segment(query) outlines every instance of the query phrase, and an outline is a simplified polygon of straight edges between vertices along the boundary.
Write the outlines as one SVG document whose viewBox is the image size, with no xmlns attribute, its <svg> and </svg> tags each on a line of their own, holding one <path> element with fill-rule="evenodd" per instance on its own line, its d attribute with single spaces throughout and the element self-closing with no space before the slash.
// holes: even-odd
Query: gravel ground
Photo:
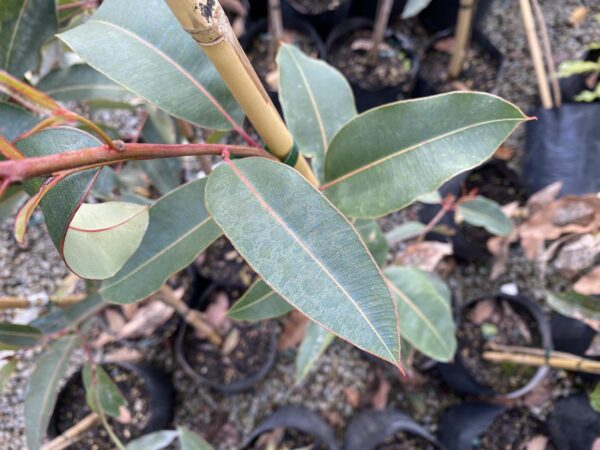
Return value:
<svg viewBox="0 0 600 450">
<path fill-rule="evenodd" d="M 235 396 L 224 396 L 195 385 L 174 363 L 172 355 L 156 348 L 147 352 L 146 356 L 171 372 L 177 392 L 176 424 L 185 424 L 203 433 L 222 450 L 234 449 L 259 421 L 280 405 L 298 403 L 321 413 L 341 437 L 345 425 L 356 409 L 356 392 L 363 397 L 377 385 L 377 373 L 381 372 L 391 384 L 389 405 L 403 410 L 434 430 L 438 415 L 444 405 L 454 403 L 459 400 L 433 379 L 429 378 L 409 384 L 392 371 L 364 358 L 359 350 L 337 340 L 319 361 L 314 372 L 300 386 L 294 383 L 294 350 L 279 354 L 272 372 L 253 391 Z M 28 234 L 28 247 L 19 249 L 12 238 L 12 223 L 6 223 L 0 227 L 0 295 L 34 295 L 53 292 L 58 281 L 68 273 L 37 214 Z M 505 54 L 505 66 L 497 93 L 529 112 L 535 107 L 536 85 L 516 0 L 497 0 L 483 28 L 491 40 Z M 525 260 L 519 249 L 511 253 L 507 273 L 494 282 L 489 281 L 490 264 L 456 266 L 448 282 L 458 301 L 499 291 L 505 285 L 516 287 L 519 292 L 540 300 L 543 286 L 534 267 Z M 586 43 L 600 39 L 600 28 L 589 19 L 577 28 L 568 24 L 569 15 L 575 7 L 593 3 L 574 0 L 546 0 L 542 3 L 556 57 L 558 62 L 580 56 Z M 24 353 L 17 372 L 0 396 L 0 448 L 7 450 L 24 449 L 22 405 L 27 380 L 32 369 L 32 360 L 38 349 Z M 577 380 L 559 372 L 553 374 L 553 398 L 568 391 Z M 2 319 L 25 323 L 40 312 L 40 308 L 15 315 L 2 314 Z M 508 143 L 518 154 L 513 163 L 517 165 L 523 142 L 523 129 L 519 129 Z M 561 287 L 566 281 L 550 273 L 549 279 L 552 286 Z M 397 26 L 414 34 L 414 23 L 408 22 Z M 393 220 L 401 221 L 407 217 L 407 213 L 395 215 Z M 82 356 L 76 353 L 72 371 Z"/>
</svg>

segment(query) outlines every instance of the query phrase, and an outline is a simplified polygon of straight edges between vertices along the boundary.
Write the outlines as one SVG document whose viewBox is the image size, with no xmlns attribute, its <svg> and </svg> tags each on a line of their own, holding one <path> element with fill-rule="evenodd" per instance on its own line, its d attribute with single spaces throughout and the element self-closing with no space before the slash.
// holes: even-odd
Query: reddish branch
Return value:
<svg viewBox="0 0 600 450">
<path fill-rule="evenodd" d="M 40 176 L 49 176 L 67 170 L 84 170 L 131 160 L 140 160 L 187 156 L 194 155 L 219 155 L 227 148 L 233 156 L 258 156 L 270 158 L 275 158 L 262 148 L 217 144 L 180 144 L 174 145 L 127 143 L 118 142 L 119 151 L 111 149 L 106 145 L 39 157 L 34 157 L 18 160 L 12 160 L 0 161 L 0 185 L 5 187 L 9 184 Z"/>
</svg>

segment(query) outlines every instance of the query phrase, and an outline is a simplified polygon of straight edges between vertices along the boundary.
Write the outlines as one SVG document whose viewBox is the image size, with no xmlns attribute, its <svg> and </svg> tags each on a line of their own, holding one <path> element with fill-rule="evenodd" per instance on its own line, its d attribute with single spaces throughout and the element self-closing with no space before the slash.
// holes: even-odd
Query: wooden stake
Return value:
<svg viewBox="0 0 600 450">
<path fill-rule="evenodd" d="M 548 83 L 540 46 L 536 33 L 536 28 L 530 2 L 529 0 L 519 0 L 525 29 L 530 49 L 532 59 L 537 79 L 542 106 L 546 109 L 553 109 L 553 104 Z"/>
<path fill-rule="evenodd" d="M 600 374 L 600 361 L 591 360 L 567 353 L 551 351 L 547 352 L 543 349 L 497 345 L 493 347 L 495 351 L 487 351 L 483 353 L 483 358 L 488 361 L 499 363 L 507 362 L 512 363 L 539 367 L 540 366 L 548 366 L 557 369 L 589 373 L 596 374 Z"/>
<path fill-rule="evenodd" d="M 547 27 L 540 4 L 538 0 L 532 0 L 533 9 L 537 20 L 540 26 L 540 32 L 544 54 L 546 61 L 546 63 L 552 84 L 555 106 L 560 107 L 562 103 L 561 93 L 555 64 Z"/>
<path fill-rule="evenodd" d="M 463 71 L 464 63 L 468 49 L 471 34 L 473 18 L 475 9 L 475 0 L 461 0 L 460 3 L 458 16 L 455 30 L 453 47 L 448 72 L 449 78 L 454 79 L 458 78 Z"/>
<path fill-rule="evenodd" d="M 29 308 L 33 306 L 41 306 L 46 304 L 46 301 L 42 300 L 31 300 L 24 296 L 4 296 L 0 298 L 0 310 L 16 308 Z M 79 302 L 85 299 L 88 295 L 82 293 L 78 294 L 59 296 L 50 296 L 49 301 L 60 306 L 68 306 Z"/>
<path fill-rule="evenodd" d="M 186 322 L 205 336 L 212 344 L 218 348 L 222 347 L 223 339 L 212 325 L 205 321 L 200 312 L 189 308 L 186 304 L 175 295 L 173 291 L 168 285 L 164 285 L 161 289 L 160 293 L 162 294 L 158 298 L 168 305 L 172 307 L 183 317 Z"/>
<path fill-rule="evenodd" d="M 271 101 L 233 32 L 225 14 L 217 0 L 165 0 L 181 25 L 198 43 L 221 75 L 224 81 L 256 130 L 273 154 L 281 160 L 285 159 L 293 148 L 293 139 Z M 318 186 L 318 181 L 304 157 L 300 154 L 295 168 L 313 184 Z"/>
<path fill-rule="evenodd" d="M 386 30 L 389 22 L 390 16 L 394 2 L 394 0 L 379 0 L 377 7 L 377 15 L 371 39 L 371 43 L 372 47 L 369 56 L 376 61 L 380 47 L 383 42 Z"/>
<path fill-rule="evenodd" d="M 67 430 L 62 434 L 51 441 L 42 448 L 42 450 L 62 450 L 68 447 L 82 439 L 84 433 L 101 422 L 99 415 L 97 413 L 93 412 Z"/>
</svg>

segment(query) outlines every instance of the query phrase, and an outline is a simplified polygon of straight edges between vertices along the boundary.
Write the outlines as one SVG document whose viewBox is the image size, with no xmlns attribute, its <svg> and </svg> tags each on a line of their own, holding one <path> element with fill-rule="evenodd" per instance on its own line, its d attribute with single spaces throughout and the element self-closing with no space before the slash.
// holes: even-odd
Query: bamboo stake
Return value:
<svg viewBox="0 0 600 450">
<path fill-rule="evenodd" d="M 550 42 L 548 30 L 539 1 L 540 0 L 532 0 L 533 9 L 537 20 L 540 26 L 540 32 L 544 54 L 549 72 L 553 90 L 555 106 L 559 108 L 562 104 L 561 94 L 556 67 Z"/>
<path fill-rule="evenodd" d="M 463 71 L 464 63 L 468 49 L 475 7 L 475 0 L 461 0 L 459 10 L 455 32 L 452 53 L 449 65 L 448 76 L 453 79 L 458 78 Z"/>
<path fill-rule="evenodd" d="M 371 39 L 372 48 L 370 50 L 370 58 L 376 60 L 380 47 L 383 42 L 386 30 L 389 22 L 391 11 L 395 0 L 379 0 L 377 6 L 377 15 L 375 24 Z"/>
<path fill-rule="evenodd" d="M 540 45 L 536 33 L 536 29 L 533 14 L 529 0 L 519 0 L 525 29 L 526 32 L 539 89 L 542 106 L 546 109 L 553 109 L 553 104 L 549 88 Z"/>
<path fill-rule="evenodd" d="M 506 346 L 495 346 L 496 351 L 487 351 L 483 353 L 483 359 L 493 362 L 500 363 L 506 362 L 539 367 L 540 366 L 548 366 L 557 369 L 582 372 L 596 374 L 600 374 L 600 361 L 591 360 L 567 353 L 551 351 L 547 352 L 542 349 Z"/>
<path fill-rule="evenodd" d="M 94 412 L 87 416 L 60 435 L 41 448 L 44 450 L 62 450 L 72 445 L 82 439 L 84 433 L 94 426 L 100 424 L 100 416 Z"/>
<path fill-rule="evenodd" d="M 237 101 L 245 112 L 248 118 L 273 154 L 281 160 L 285 159 L 293 148 L 293 139 L 267 94 L 233 32 L 225 14 L 217 0 L 165 0 L 182 26 L 198 43 L 212 62 Z M 318 186 L 318 181 L 303 156 L 299 155 L 295 168 L 313 184 Z"/>
<path fill-rule="evenodd" d="M 223 339 L 210 323 L 205 321 L 200 314 L 200 312 L 189 308 L 184 302 L 177 297 L 169 286 L 165 285 L 161 289 L 161 294 L 158 298 L 168 305 L 172 307 L 183 317 L 186 322 L 207 337 L 210 342 L 218 348 L 220 348 L 223 344 Z"/>
<path fill-rule="evenodd" d="M 34 306 L 42 306 L 48 303 L 44 298 L 38 298 L 30 299 L 25 296 L 4 296 L 0 298 L 0 310 L 16 308 L 28 308 Z M 86 294 L 82 293 L 78 294 L 59 296 L 50 296 L 48 301 L 56 304 L 60 306 L 68 306 L 80 302 L 86 298 Z"/>
</svg>

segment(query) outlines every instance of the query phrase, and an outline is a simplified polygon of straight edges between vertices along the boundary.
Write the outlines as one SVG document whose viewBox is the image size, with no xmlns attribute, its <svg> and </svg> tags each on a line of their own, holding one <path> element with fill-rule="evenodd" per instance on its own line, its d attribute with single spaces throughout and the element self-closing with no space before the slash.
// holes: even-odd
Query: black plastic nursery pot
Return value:
<svg viewBox="0 0 600 450">
<path fill-rule="evenodd" d="M 316 450 L 339 450 L 333 430 L 320 416 L 304 407 L 291 405 L 280 408 L 262 422 L 255 428 L 244 442 L 242 450 L 253 450 L 256 443 L 263 435 L 276 429 L 284 429 L 284 442 L 290 444 L 290 448 L 303 448 L 308 445 L 313 444 L 310 448 Z"/>
<path fill-rule="evenodd" d="M 562 398 L 557 401 L 553 410 L 548 419 L 548 426 L 553 444 L 556 450 L 592 450 L 595 441 L 600 439 L 600 413 L 592 409 L 588 396 L 584 394 L 576 394 L 568 397 Z"/>
<path fill-rule="evenodd" d="M 123 363 L 112 363 L 101 365 L 117 385 L 128 402 L 128 408 L 132 417 L 130 424 L 122 424 L 111 418 L 107 418 L 114 431 L 123 441 L 127 442 L 149 433 L 167 428 L 172 420 L 173 412 L 173 399 L 174 393 L 171 381 L 167 374 L 155 367 L 143 363 L 139 364 Z M 63 433 L 91 413 L 86 401 L 86 396 L 82 378 L 81 369 L 70 378 L 60 392 L 49 424 L 48 437 L 53 438 Z M 92 448 L 100 450 L 114 448 L 114 444 L 100 424 L 86 432 L 81 440 L 68 448 L 75 450 L 88 450 Z"/>
<path fill-rule="evenodd" d="M 352 50 L 352 44 L 358 39 L 368 39 L 371 35 L 373 28 L 373 22 L 365 18 L 357 17 L 343 22 L 332 31 L 326 42 L 328 61 L 345 75 L 351 85 L 355 98 L 357 109 L 361 112 L 383 104 L 389 103 L 408 98 L 413 90 L 419 67 L 419 61 L 411 40 L 406 36 L 388 29 L 384 40 L 390 50 L 380 51 L 376 66 L 369 62 L 366 50 Z"/>
<path fill-rule="evenodd" d="M 494 159 L 476 169 L 460 174 L 448 181 L 438 190 L 443 199 L 450 194 L 457 198 L 476 189 L 478 194 L 502 204 L 509 203 L 513 201 L 524 202 L 525 194 L 519 175 L 507 165 L 505 161 Z M 427 233 L 427 239 L 451 243 L 453 248 L 453 256 L 460 261 L 471 262 L 478 262 L 488 260 L 492 256 L 487 249 L 487 240 L 493 236 L 482 228 L 466 224 L 457 224 L 454 218 L 454 213 L 450 212 L 446 214 L 439 223 L 452 232 L 450 236 L 435 232 Z M 421 222 L 426 223 L 433 219 L 441 207 L 440 205 L 424 205 L 419 212 L 419 218 Z"/>
<path fill-rule="evenodd" d="M 458 347 L 453 363 L 440 363 L 435 367 L 443 380 L 451 389 L 460 394 L 509 399 L 518 398 L 528 393 L 542 381 L 550 370 L 547 366 L 536 368 L 516 365 L 496 364 L 484 361 L 481 356 L 487 340 L 492 338 L 486 334 L 493 334 L 496 327 L 494 338 L 497 344 L 531 346 L 552 350 L 552 337 L 549 323 L 540 307 L 526 297 L 497 294 L 468 301 L 459 309 L 456 316 Z M 485 301 L 492 301 L 492 313 L 480 323 L 476 323 L 471 315 L 478 304 Z M 523 344 L 519 341 L 529 332 L 531 344 Z M 502 303 L 508 303 L 509 309 Z M 521 329 L 526 327 L 527 331 Z"/>
<path fill-rule="evenodd" d="M 551 326 L 554 350 L 574 354 L 580 356 L 584 356 L 597 333 L 594 329 L 579 320 L 573 319 L 557 313 L 552 313 L 550 322 Z"/>
<path fill-rule="evenodd" d="M 254 23 L 249 26 L 241 40 L 241 44 L 244 49 L 276 108 L 281 110 L 277 91 L 272 88 L 266 80 L 267 76 L 271 69 L 268 64 L 270 35 L 269 34 L 268 20 L 264 18 Z M 325 45 L 321 38 L 314 28 L 308 22 L 296 17 L 284 18 L 284 29 L 294 31 L 294 38 L 298 38 L 298 42 L 294 42 L 303 52 L 312 56 L 324 59 L 326 54 Z"/>
<path fill-rule="evenodd" d="M 368 410 L 360 413 L 352 419 L 345 433 L 344 442 L 344 450 L 366 450 L 395 449 L 443 450 L 447 448 L 442 444 L 425 428 L 406 415 L 396 410 Z"/>
<path fill-rule="evenodd" d="M 175 344 L 175 353 L 177 361 L 185 372 L 197 383 L 206 385 L 224 394 L 233 394 L 249 390 L 266 376 L 272 367 L 277 353 L 277 335 L 275 325 L 270 321 L 264 321 L 253 323 L 232 321 L 231 328 L 224 340 L 233 332 L 237 333 L 237 343 L 233 349 L 226 354 L 205 339 L 197 336 L 191 326 L 184 322 L 179 329 Z M 209 305 L 212 297 L 220 291 L 226 291 L 213 283 L 200 298 L 196 307 L 201 310 L 205 310 Z"/>
<path fill-rule="evenodd" d="M 332 28 L 344 20 L 349 14 L 352 2 L 352 0 L 281 0 L 281 7 L 284 20 L 297 20 L 306 21 L 312 25 L 324 39 L 326 38 Z"/>
<path fill-rule="evenodd" d="M 377 1 L 373 0 L 353 0 L 350 11 L 350 17 L 365 17 L 371 20 L 375 20 L 377 9 Z M 407 2 L 407 0 L 394 0 L 390 16 L 392 19 L 398 16 L 402 13 Z"/>
<path fill-rule="evenodd" d="M 462 0 L 432 0 L 430 4 L 419 14 L 419 19 L 422 25 L 429 31 L 434 33 L 455 26 L 461 1 Z M 483 20 L 489 11 L 494 0 L 478 0 L 474 19 L 474 26 L 477 27 L 479 23 Z"/>
<path fill-rule="evenodd" d="M 491 450 L 518 449 L 525 448 L 524 444 L 536 436 L 541 435 L 548 437 L 549 434 L 545 423 L 536 418 L 525 408 L 515 408 L 509 409 L 505 406 L 478 402 L 469 402 L 449 407 L 443 412 L 438 427 L 438 438 L 448 450 L 467 450 L 482 449 Z"/>
<path fill-rule="evenodd" d="M 476 29 L 472 30 L 471 42 L 468 55 L 465 59 L 463 71 L 457 81 L 447 79 L 447 75 L 450 59 L 449 46 L 441 44 L 454 35 L 454 28 L 449 28 L 435 34 L 425 51 L 423 55 L 413 94 L 414 97 L 423 97 L 466 88 L 470 90 L 489 92 L 493 92 L 503 69 L 504 57 L 500 51 L 483 33 Z"/>
</svg>

